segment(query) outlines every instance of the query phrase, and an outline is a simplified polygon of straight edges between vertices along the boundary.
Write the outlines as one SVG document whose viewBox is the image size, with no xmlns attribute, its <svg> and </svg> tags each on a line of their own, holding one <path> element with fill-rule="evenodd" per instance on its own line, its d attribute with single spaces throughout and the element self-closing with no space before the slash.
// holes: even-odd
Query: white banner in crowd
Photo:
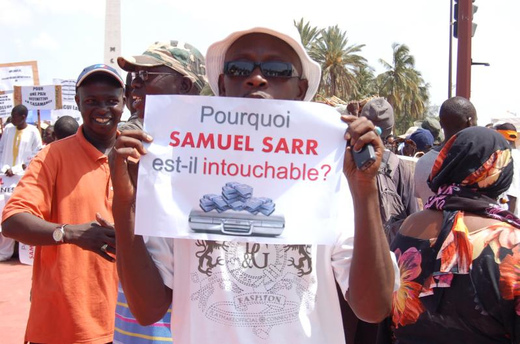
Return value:
<svg viewBox="0 0 520 344">
<path fill-rule="evenodd" d="M 11 91 L 15 85 L 22 86 L 34 85 L 33 68 L 31 65 L 21 65 L 17 66 L 0 66 L 0 90 L 7 91 Z"/>
<path fill-rule="evenodd" d="M 75 101 L 75 94 L 76 90 L 75 88 L 76 80 L 70 79 L 53 79 L 53 83 L 57 85 L 61 85 L 62 89 L 62 109 L 56 110 L 51 111 L 50 120 L 51 124 L 54 124 L 59 118 L 67 115 L 73 117 L 81 126 L 82 122 L 82 118 Z"/>
<path fill-rule="evenodd" d="M 23 173 L 19 174 L 16 174 L 10 177 L 9 177 L 4 174 L 0 174 L 0 215 L 3 211 L 4 207 L 8 200 L 11 196 L 16 186 L 20 180 L 23 175 Z M 31 265 L 33 264 L 34 246 L 27 245 L 20 243 L 19 246 L 19 259 L 21 263 Z M 1 226 L 0 231 L 1 233 Z"/>
<path fill-rule="evenodd" d="M 75 100 L 76 88 L 75 90 L 76 80 L 70 79 L 53 79 L 53 83 L 56 85 L 61 85 L 62 91 L 62 110 L 72 110 L 79 111 Z"/>
<path fill-rule="evenodd" d="M 19 100 L 21 104 L 25 105 L 28 110 L 50 110 L 59 109 L 62 107 L 61 98 L 61 86 L 51 85 L 47 85 L 43 86 L 14 86 L 14 94 L 15 100 Z"/>
<path fill-rule="evenodd" d="M 9 177 L 2 173 L 0 173 L 0 199 L 7 201 L 9 199 L 13 192 L 16 185 L 17 185 L 23 174 L 24 173 L 18 174 L 13 174 L 15 175 Z M 0 212 L 3 211 L 3 207 L 1 207 Z"/>
<path fill-rule="evenodd" d="M 13 97 L 13 92 L 8 92 L 10 93 L 6 93 L 0 94 L 0 118 L 6 118 L 10 116 L 11 115 L 11 111 L 14 106 Z"/>
<path fill-rule="evenodd" d="M 28 245 L 21 243 L 19 243 L 19 259 L 22 264 L 31 265 L 33 265 L 34 260 L 35 246 Z"/>
<path fill-rule="evenodd" d="M 352 206 L 347 183 L 342 171 L 345 142 L 343 138 L 346 126 L 332 107 L 323 104 L 306 102 L 217 97 L 187 96 L 148 96 L 145 117 L 145 129 L 155 140 L 147 146 L 148 153 L 140 160 L 136 218 L 136 233 L 145 235 L 197 239 L 302 244 L 334 244 L 340 231 L 353 230 Z"/>
</svg>

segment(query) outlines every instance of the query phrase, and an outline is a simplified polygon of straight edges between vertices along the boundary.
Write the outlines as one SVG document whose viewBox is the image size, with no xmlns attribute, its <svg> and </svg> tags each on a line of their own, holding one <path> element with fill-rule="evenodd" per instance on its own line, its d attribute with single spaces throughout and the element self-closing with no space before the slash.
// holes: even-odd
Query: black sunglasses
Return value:
<svg viewBox="0 0 520 344">
<path fill-rule="evenodd" d="M 132 72 L 132 79 L 134 79 L 138 77 L 143 81 L 148 81 L 150 77 L 150 75 L 168 75 L 173 73 L 165 72 L 153 72 L 145 70 L 140 70 L 136 72 Z"/>
<path fill-rule="evenodd" d="M 260 67 L 261 72 L 264 77 L 289 78 L 294 77 L 300 77 L 292 64 L 287 62 L 280 62 L 274 61 L 264 62 L 242 61 L 229 61 L 224 63 L 224 74 L 235 77 L 246 77 L 250 75 L 256 67 Z"/>
</svg>

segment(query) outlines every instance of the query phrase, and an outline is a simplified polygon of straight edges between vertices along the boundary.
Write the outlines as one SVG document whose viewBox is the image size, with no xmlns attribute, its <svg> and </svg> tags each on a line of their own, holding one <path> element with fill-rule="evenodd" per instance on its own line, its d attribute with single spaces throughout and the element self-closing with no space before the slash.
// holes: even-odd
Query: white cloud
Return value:
<svg viewBox="0 0 520 344">
<path fill-rule="evenodd" d="M 2 0 L 1 4 L 0 19 L 0 24 L 13 25 L 19 27 L 32 22 L 33 18 L 37 17 L 53 15 L 74 15 L 79 14 L 93 16 L 100 18 L 104 18 L 105 10 L 105 0 L 90 0 L 86 1 L 68 0 Z"/>
<path fill-rule="evenodd" d="M 32 20 L 32 14 L 28 7 L 26 2 L 22 1 L 12 0 L 4 0 L 1 2 L 0 19 L 0 25 L 4 26 L 2 25 L 13 27 L 20 27 L 24 25 Z"/>
<path fill-rule="evenodd" d="M 23 40 L 17 38 L 17 39 L 14 40 L 14 44 L 16 48 L 16 50 L 20 51 L 20 50 L 24 48 L 25 44 L 24 44 Z"/>
<path fill-rule="evenodd" d="M 45 32 L 40 32 L 36 37 L 31 40 L 30 45 L 34 48 L 43 50 L 56 51 L 58 50 L 60 46 L 56 39 L 55 40 L 52 36 Z"/>
</svg>

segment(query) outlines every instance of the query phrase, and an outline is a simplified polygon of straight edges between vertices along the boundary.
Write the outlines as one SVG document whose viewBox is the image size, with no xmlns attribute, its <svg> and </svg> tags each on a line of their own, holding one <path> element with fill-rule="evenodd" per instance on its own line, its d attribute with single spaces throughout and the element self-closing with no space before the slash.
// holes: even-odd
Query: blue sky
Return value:
<svg viewBox="0 0 520 344">
<path fill-rule="evenodd" d="M 204 53 L 210 44 L 227 36 L 230 32 L 255 26 L 266 26 L 282 30 L 293 30 L 293 20 L 304 19 L 319 27 L 337 25 L 348 34 L 349 44 L 366 44 L 361 53 L 378 74 L 383 71 L 379 58 L 391 62 L 392 54 L 391 46 L 394 42 L 407 44 L 416 60 L 416 67 L 429 84 L 432 104 L 439 105 L 448 97 L 448 49 L 450 0 L 373 0 L 353 1 L 266 0 L 256 3 L 233 0 L 187 2 L 169 0 L 121 0 L 122 55 L 138 55 L 155 41 L 173 39 L 187 41 Z M 37 60 L 42 84 L 51 84 L 53 78 L 75 79 L 84 66 L 103 61 L 105 0 L 78 1 L 68 0 L 0 0 L 0 31 L 2 35 L 2 48 L 0 52 L 0 63 Z M 520 48 L 518 44 L 520 0 L 476 0 L 475 4 L 479 7 L 474 19 L 478 26 L 473 42 L 473 61 L 491 63 L 490 67 L 472 66 L 472 89 L 471 100 L 477 108 L 480 124 L 484 125 L 493 117 L 520 116 L 520 104 L 518 100 L 520 73 L 518 63 Z M 454 40 L 454 65 L 456 65 L 456 40 Z"/>
</svg>

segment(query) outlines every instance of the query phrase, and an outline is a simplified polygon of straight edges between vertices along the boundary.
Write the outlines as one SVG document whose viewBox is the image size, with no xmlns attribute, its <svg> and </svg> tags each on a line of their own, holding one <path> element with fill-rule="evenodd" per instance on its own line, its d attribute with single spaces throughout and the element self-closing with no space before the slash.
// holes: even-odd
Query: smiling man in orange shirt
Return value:
<svg viewBox="0 0 520 344">
<path fill-rule="evenodd" d="M 123 81 L 115 70 L 105 65 L 94 65 L 82 70 L 76 85 L 76 100 L 84 122 L 76 134 L 47 146 L 33 159 L 4 210 L 2 226 L 4 234 L 21 242 L 37 246 L 34 261 L 30 312 L 24 341 L 39 343 L 86 343 L 99 344 L 112 342 L 117 291 L 117 274 L 113 256 L 115 249 L 115 234 L 112 226 L 104 220 L 112 221 L 112 202 L 113 194 L 107 155 L 116 140 L 117 126 L 124 107 Z"/>
</svg>

